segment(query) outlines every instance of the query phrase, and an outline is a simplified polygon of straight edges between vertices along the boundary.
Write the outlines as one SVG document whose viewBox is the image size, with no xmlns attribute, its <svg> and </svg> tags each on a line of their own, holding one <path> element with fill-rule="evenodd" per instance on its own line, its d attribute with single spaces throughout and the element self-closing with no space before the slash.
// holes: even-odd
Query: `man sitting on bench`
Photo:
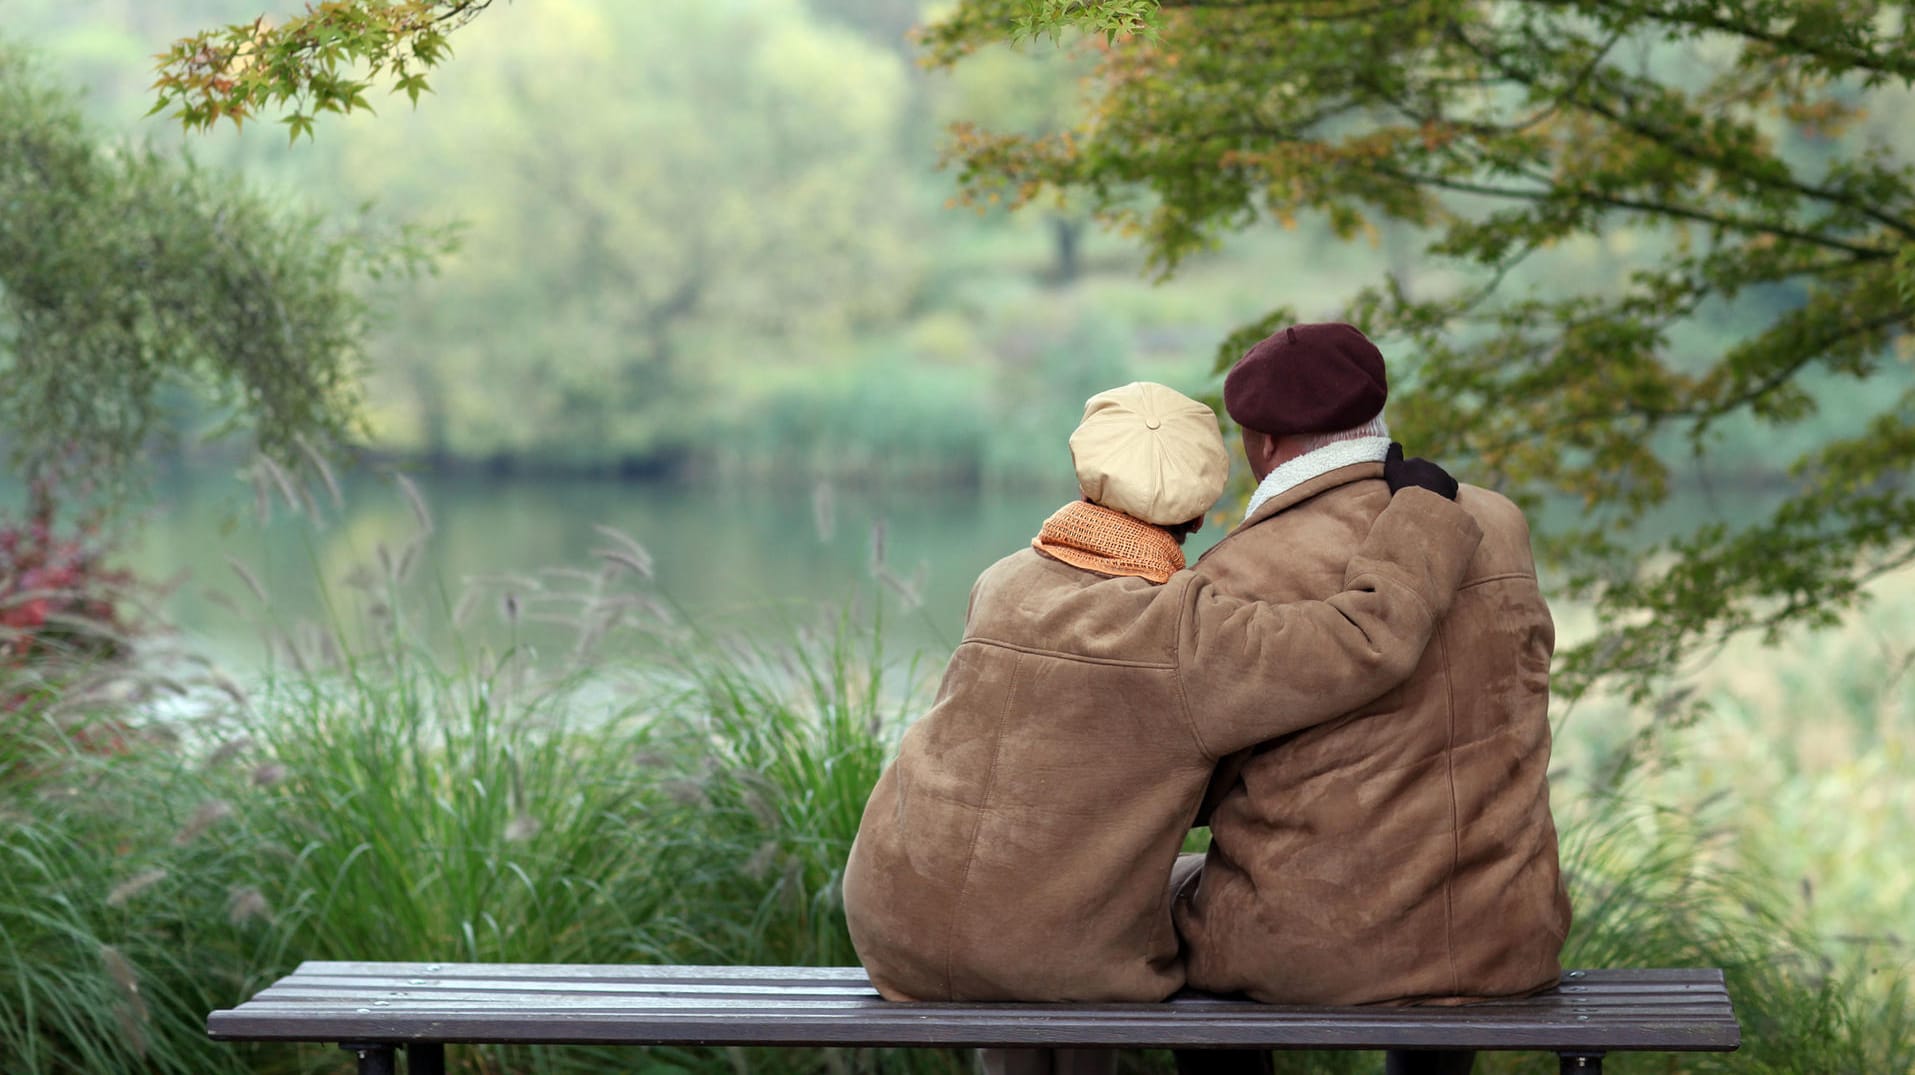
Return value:
<svg viewBox="0 0 1915 1075">
<path fill-rule="evenodd" d="M 1161 385 L 1140 382 L 1092 397 L 1070 445 L 1085 500 L 1067 505 L 1047 521 L 1031 546 L 986 569 L 974 588 L 964 639 L 948 665 L 934 707 L 911 728 L 869 800 L 842 882 L 851 937 L 874 985 L 889 999 L 913 1000 L 1160 1001 L 1185 984 L 1168 902 L 1172 867 L 1218 758 L 1368 704 L 1414 669 L 1480 539 L 1477 524 L 1437 489 L 1455 490 L 1449 476 L 1425 460 L 1396 461 L 1386 477 L 1395 502 L 1350 542 L 1336 585 L 1302 603 L 1266 604 L 1223 598 L 1184 567 L 1180 544 L 1221 492 L 1229 463 L 1213 412 Z M 1050 1056 L 1026 1053 L 1020 1071 L 1050 1063 Z"/>
<path fill-rule="evenodd" d="M 1455 498 L 1486 535 L 1418 667 L 1400 687 L 1331 719 L 1265 744 L 1221 766 L 1210 797 L 1212 848 L 1180 892 L 1175 911 L 1193 988 L 1284 1004 L 1452 1003 L 1537 992 L 1555 986 L 1571 912 L 1561 879 L 1546 776 L 1551 745 L 1546 706 L 1554 627 L 1537 583 L 1525 520 L 1510 500 L 1466 484 Z M 1252 347 L 1227 375 L 1224 397 L 1258 486 L 1244 521 L 1204 556 L 1193 570 L 1229 594 L 1278 602 L 1319 598 L 1337 592 L 1354 544 L 1392 503 L 1385 480 L 1393 450 L 1381 416 L 1388 383 L 1382 354 L 1358 329 L 1345 324 L 1305 324 L 1282 330 Z M 1191 1053 L 1214 1071 L 1230 1058 Z M 1444 1070 L 1469 1070 L 1464 1056 Z"/>
</svg>

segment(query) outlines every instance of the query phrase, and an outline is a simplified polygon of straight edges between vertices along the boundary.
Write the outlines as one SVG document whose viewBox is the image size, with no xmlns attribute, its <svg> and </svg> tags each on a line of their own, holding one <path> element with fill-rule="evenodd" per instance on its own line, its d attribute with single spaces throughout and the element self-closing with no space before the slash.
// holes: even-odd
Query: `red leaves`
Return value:
<svg viewBox="0 0 1915 1075">
<path fill-rule="evenodd" d="M 56 500 L 50 480 L 35 481 L 26 518 L 18 523 L 0 524 L 0 670 L 47 654 L 49 645 L 57 644 L 60 651 L 109 656 L 120 648 L 116 636 L 122 625 L 116 597 L 133 583 L 131 573 L 107 567 L 97 523 L 80 523 L 63 535 L 56 528 Z"/>
</svg>

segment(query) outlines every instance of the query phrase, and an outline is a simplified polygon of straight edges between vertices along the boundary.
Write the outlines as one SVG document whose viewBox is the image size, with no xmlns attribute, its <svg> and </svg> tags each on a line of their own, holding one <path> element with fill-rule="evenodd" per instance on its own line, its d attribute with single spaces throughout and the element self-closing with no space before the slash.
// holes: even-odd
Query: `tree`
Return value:
<svg viewBox="0 0 1915 1075">
<path fill-rule="evenodd" d="M 1000 134 L 1014 134 L 1028 141 L 1059 137 L 1082 121 L 1083 78 L 1088 74 L 1087 47 L 1077 40 L 1065 47 L 1049 48 L 1033 42 L 983 49 L 953 71 L 939 115 L 955 134 L 950 146 L 960 152 L 982 126 Z M 1091 223 L 1090 214 L 1055 193 L 1044 207 L 1045 222 L 1050 232 L 1054 259 L 1051 276 L 1059 285 L 1072 283 L 1082 274 L 1082 240 Z"/>
<path fill-rule="evenodd" d="M 494 14 L 464 33 L 459 64 L 445 74 L 448 91 L 410 112 L 344 128 L 328 146 L 343 153 L 342 181 L 406 213 L 452 213 L 466 220 L 461 252 L 384 340 L 378 384 L 394 389 L 372 405 L 380 441 L 406 451 L 572 466 L 605 464 L 644 474 L 669 469 L 717 420 L 736 416 L 740 399 L 717 400 L 714 386 L 739 367 L 802 362 L 853 326 L 898 309 L 913 295 L 908 194 L 896 180 L 903 68 L 896 56 L 846 30 L 820 26 L 795 2 L 647 7 L 587 0 L 543 0 Z"/>
<path fill-rule="evenodd" d="M 266 16 L 205 31 L 182 39 L 159 57 L 155 113 L 167 111 L 189 129 L 207 129 L 226 119 L 238 126 L 268 108 L 281 108 L 292 139 L 311 134 L 317 113 L 372 110 L 366 93 L 387 78 L 414 103 L 430 88 L 427 73 L 450 55 L 449 34 L 492 6 L 493 0 L 343 0 L 316 6 L 308 4 L 304 12 L 277 24 Z"/>
<path fill-rule="evenodd" d="M 1915 507 L 1907 477 L 1915 456 L 1915 386 L 1901 365 L 1915 320 L 1915 145 L 1903 122 L 1915 87 L 1915 22 L 1906 6 L 1857 0 L 1621 0 L 1412 0 L 961 0 L 924 35 L 932 62 L 953 66 L 986 45 L 1075 32 L 1096 39 L 1102 52 L 1088 112 L 1078 129 L 1047 137 L 972 131 L 955 146 L 968 196 L 1008 195 L 1015 204 L 1066 193 L 1138 239 L 1162 274 L 1237 231 L 1313 216 L 1346 238 L 1411 227 L 1424 237 L 1424 267 L 1414 290 L 1393 279 L 1352 295 L 1343 314 L 1386 341 L 1399 375 L 1392 424 L 1413 445 L 1529 505 L 1568 496 L 1585 506 L 1582 520 L 1541 536 L 1571 595 L 1593 599 L 1605 631 L 1564 657 L 1557 682 L 1573 695 L 1606 678 L 1645 698 L 1687 661 L 1735 632 L 1830 622 L 1862 600 L 1868 579 L 1915 559 Z M 1648 539 L 1645 521 L 1684 468 L 1721 468 L 1726 443 L 1759 446 L 1758 468 L 1786 479 L 1786 495 L 1766 516 Z M 183 105 L 246 48 L 175 53 L 161 102 L 190 124 L 209 114 Z M 1842 430 L 1815 429 L 1822 403 L 1850 385 L 1871 404 L 1841 416 Z M 1280 307 L 1223 343 L 1218 364 L 1296 312 Z M 311 40 L 279 34 L 250 47 L 326 60 Z M 293 62 L 267 80 L 284 90 L 317 85 Z M 402 6 L 357 0 L 336 7 L 383 11 Z M 1581 272 L 1593 250 L 1613 271 Z"/>
<path fill-rule="evenodd" d="M 219 414 L 228 429 L 245 429 L 262 452 L 287 458 L 347 435 L 358 409 L 357 364 L 368 308 L 353 286 L 354 272 L 406 266 L 419 251 L 377 247 L 359 235 L 327 234 L 318 218 L 282 208 L 183 158 L 144 148 L 103 148 L 81 119 L 72 98 L 47 85 L 23 50 L 0 43 L 0 384 L 0 415 L 16 465 L 37 479 L 57 466 L 62 474 L 112 482 L 124 478 L 151 434 L 165 425 L 167 400 L 183 393 Z"/>
<path fill-rule="evenodd" d="M 953 65 L 978 48 L 1025 34 L 1074 27 L 1106 34 L 1093 114 L 1068 139 L 978 134 L 959 148 L 967 191 L 1031 198 L 1056 189 L 1089 199 L 1106 219 L 1135 232 L 1162 273 L 1234 231 L 1315 213 L 1346 238 L 1392 223 L 1424 229 L 1427 259 L 1460 270 L 1451 286 L 1414 293 L 1390 280 L 1351 297 L 1346 315 L 1388 342 L 1406 389 L 1392 405 L 1393 427 L 1415 447 L 1532 505 L 1553 494 L 1575 496 L 1587 513 L 1543 542 L 1575 594 L 1595 599 L 1605 631 L 1567 656 L 1560 681 L 1573 694 L 1608 676 L 1643 698 L 1685 660 L 1735 631 L 1828 622 L 1861 599 L 1866 580 L 1915 559 L 1915 508 L 1907 477 L 1915 458 L 1915 387 L 1894 360 L 1915 324 L 1915 144 L 1901 123 L 1915 80 L 1915 24 L 1905 6 L 1867 3 L 1519 2 L 1280 0 L 1168 3 L 966 0 L 927 34 L 935 61 Z M 1720 465 L 1724 431 L 1751 422 L 1768 440 L 1815 417 L 1823 390 L 1844 379 L 1879 385 L 1875 407 L 1794 457 L 1759 460 L 1789 478 L 1788 495 L 1765 519 L 1700 527 L 1648 545 L 1638 532 L 1688 460 Z M 1624 234 L 1634 246 L 1617 273 L 1529 286 L 1573 255 Z M 1222 347 L 1219 367 L 1295 311 L 1279 308 Z M 1728 341 L 1698 331 L 1727 319 L 1738 328 Z"/>
</svg>

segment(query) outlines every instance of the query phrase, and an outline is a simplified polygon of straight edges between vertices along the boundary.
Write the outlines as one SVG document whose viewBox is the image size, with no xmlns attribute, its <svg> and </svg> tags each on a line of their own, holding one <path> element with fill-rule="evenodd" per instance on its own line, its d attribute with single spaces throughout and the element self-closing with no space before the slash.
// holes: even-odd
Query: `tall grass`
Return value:
<svg viewBox="0 0 1915 1075">
<path fill-rule="evenodd" d="M 1744 1047 L 1736 1054 L 1700 1054 L 1684 1059 L 1682 1070 L 1698 1072 L 1879 1072 L 1915 1070 L 1915 1009 L 1905 985 L 1886 990 L 1863 989 L 1856 966 L 1838 966 L 1810 931 L 1791 889 L 1759 859 L 1741 853 L 1736 804 L 1726 798 L 1677 806 L 1657 805 L 1624 792 L 1595 798 L 1559 818 L 1577 918 L 1564 958 L 1574 966 L 1710 966 L 1723 968 L 1744 1034 Z M 1666 1057 L 1638 1057 L 1616 1063 L 1617 1071 L 1668 1071 Z"/>
<path fill-rule="evenodd" d="M 230 815 L 229 801 L 168 742 L 150 732 L 135 737 L 128 753 L 96 754 L 56 735 L 40 736 L 37 750 L 0 785 L 0 1054 L 6 1071 L 133 1071 L 184 1072 L 236 1070 L 231 1054 L 183 1028 L 198 1028 L 208 1006 L 256 983 L 248 976 L 263 934 L 244 888 L 245 856 L 214 832 Z"/>
<path fill-rule="evenodd" d="M 214 1045 L 201 1033 L 205 1011 L 234 1004 L 304 959 L 845 964 L 855 960 L 844 927 L 838 880 L 868 792 L 923 694 L 917 668 L 887 659 L 874 631 L 840 613 L 774 647 L 712 637 L 674 611 L 637 544 L 610 532 L 599 565 L 482 585 L 464 598 L 406 605 L 402 575 L 417 556 L 379 556 L 363 610 L 276 640 L 277 665 L 248 690 L 209 674 L 180 684 L 191 704 L 159 716 L 124 672 L 106 671 L 94 690 L 39 696 L 16 714 L 0 773 L 0 1068 L 11 1072 L 204 1072 L 345 1070 L 348 1059 L 330 1048 Z M 1661 1055 L 1612 1061 L 1618 1071 L 1760 1072 L 1906 1071 L 1915 1065 L 1915 1021 L 1905 984 L 1864 986 L 1861 967 L 1828 958 L 1807 930 L 1793 887 L 1743 851 L 1735 801 L 1647 803 L 1642 795 L 1565 796 L 1559 816 L 1578 919 L 1566 961 L 1583 966 L 1725 966 L 1748 1043 L 1735 1057 Z M 463 1071 L 953 1071 L 969 1062 L 955 1053 L 453 1049 Z M 114 717 L 145 713 L 119 753 L 83 749 L 61 732 L 93 710 Z M 1374 1056 L 1279 1054 L 1279 1072 L 1374 1071 Z M 501 616 L 511 640 L 498 652 L 455 642 L 469 614 Z M 1549 1058 L 1499 1054 L 1480 1061 L 1483 1072 L 1553 1070 Z M 1158 1071 L 1164 1058 L 1141 1055 L 1125 1065 Z M 1893 951 L 1873 966 L 1902 973 Z"/>
<path fill-rule="evenodd" d="M 856 962 L 844 924 L 840 885 L 842 869 L 871 788 L 882 770 L 912 694 L 888 690 L 882 662 L 876 661 L 878 633 L 863 636 L 842 618 L 828 634 L 811 644 L 776 651 L 754 646 L 730 650 L 727 659 L 688 664 L 689 683 L 657 741 L 678 768 L 677 823 L 668 826 L 665 853 L 687 904 L 681 912 L 688 931 L 674 950 L 691 961 L 845 966 Z M 861 636 L 872 646 L 861 656 L 855 648 Z"/>
<path fill-rule="evenodd" d="M 1915 1071 L 1915 1011 L 1902 962 L 1891 969 L 1905 975 L 1889 988 L 1868 988 L 1863 967 L 1837 965 L 1805 928 L 1788 889 L 1759 863 L 1737 854 L 1737 832 L 1728 800 L 1674 807 L 1649 803 L 1629 794 L 1602 794 L 1557 811 L 1564 863 L 1576 919 L 1563 956 L 1565 967 L 1721 967 L 1743 1031 L 1743 1047 L 1734 1054 L 1619 1053 L 1610 1055 L 1604 1069 L 1619 1072 L 1825 1075 Z M 1278 1053 L 1277 1075 L 1333 1075 L 1381 1070 L 1374 1057 L 1331 1053 Z M 1558 1069 L 1553 1055 L 1528 1053 L 1482 1053 L 1475 1069 L 1478 1074 L 1553 1073 Z"/>
<path fill-rule="evenodd" d="M 223 680 L 190 683 L 189 718 L 150 717 L 126 754 L 91 755 L 58 736 L 7 736 L 11 776 L 0 784 L 0 1068 L 15 1071 L 302 1071 L 346 1064 L 334 1049 L 212 1045 L 201 1032 L 205 1011 L 234 1004 L 304 959 L 846 964 L 855 961 L 843 923 L 838 878 L 865 801 L 905 715 L 911 668 L 889 668 L 872 632 L 839 615 L 786 646 L 753 648 L 703 634 L 646 583 L 644 549 L 610 531 L 601 567 L 484 584 L 467 599 L 403 606 L 403 556 L 380 555 L 362 623 L 345 615 L 274 638 L 275 668 L 247 691 Z M 708 1054 L 669 1049 L 642 1063 L 691 1069 L 852 1070 L 877 1062 L 860 1052 Z M 639 1062 L 633 1055 L 582 1050 L 457 1050 L 466 1071 L 595 1071 Z M 474 609 L 495 609 L 513 635 L 574 636 L 543 658 L 516 640 L 501 651 L 424 646 Z M 886 1060 L 887 1069 L 948 1070 L 947 1057 L 927 1053 Z M 30 727 L 56 719 L 45 711 L 17 718 Z"/>
</svg>

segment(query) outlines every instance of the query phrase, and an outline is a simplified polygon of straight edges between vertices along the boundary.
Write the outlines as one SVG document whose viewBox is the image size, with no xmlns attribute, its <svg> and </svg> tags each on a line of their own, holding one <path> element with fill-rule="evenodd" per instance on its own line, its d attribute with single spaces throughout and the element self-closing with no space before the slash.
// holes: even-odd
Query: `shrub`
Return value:
<svg viewBox="0 0 1915 1075">
<path fill-rule="evenodd" d="M 197 705 L 191 717 L 140 720 L 124 754 L 90 753 L 55 739 L 0 741 L 20 776 L 0 783 L 0 1050 L 9 1072 L 203 1072 L 344 1070 L 349 1059 L 331 1048 L 215 1045 L 200 1031 L 205 1011 L 234 1004 L 305 959 L 844 964 L 853 961 L 837 886 L 867 795 L 921 694 L 915 667 L 887 662 L 879 638 L 842 614 L 778 647 L 712 638 L 648 580 L 648 556 L 631 540 L 607 530 L 600 570 L 557 569 L 423 609 L 399 604 L 406 557 L 382 557 L 369 631 L 344 623 L 292 631 L 277 644 L 284 661 L 249 692 L 211 676 L 184 685 Z M 1577 919 L 1566 960 L 1578 966 L 1725 966 L 1746 1034 L 1741 1054 L 1615 1057 L 1620 1072 L 1907 1070 L 1915 1059 L 1915 1019 L 1905 986 L 1862 988 L 1853 969 L 1825 961 L 1778 880 L 1735 853 L 1735 829 L 1715 809 L 1659 808 L 1614 794 L 1577 800 L 1560 818 Z M 613 1067 L 720 1073 L 749 1069 L 810 1073 L 882 1070 L 955 1075 L 969 1057 L 935 1052 L 497 1049 L 453 1049 L 451 1060 L 469 1072 L 594 1071 Z M 570 648 L 537 661 L 524 643 L 436 652 L 421 644 L 488 605 L 515 631 L 531 621 L 576 632 Z M 1279 1053 L 1279 1072 L 1368 1071 L 1373 1056 Z M 1483 1073 L 1553 1069 L 1553 1058 L 1494 1054 L 1478 1061 Z M 104 695 L 60 700 L 67 708 L 128 716 Z M 1162 1070 L 1164 1056 L 1129 1056 L 1126 1067 Z"/>
<path fill-rule="evenodd" d="M 0 520 L 0 661 L 17 667 L 33 660 L 51 657 L 111 657 L 124 653 L 126 630 L 121 603 L 134 582 L 130 573 L 109 568 L 105 561 L 110 551 L 98 514 L 61 528 L 54 478 L 42 478 L 30 484 L 27 509 L 19 521 Z"/>
<path fill-rule="evenodd" d="M 69 526 L 61 526 L 54 478 L 43 478 L 30 484 L 26 509 L 18 520 L 0 519 L 0 784 L 19 777 L 24 764 L 22 748 L 9 747 L 12 741 L 50 736 L 84 751 L 115 753 L 126 749 L 127 726 L 113 715 L 83 720 L 84 707 L 56 707 L 57 700 L 82 695 L 96 683 L 94 674 L 127 656 L 132 631 L 125 608 L 137 590 L 132 574 L 106 566 L 111 549 L 97 514 Z"/>
</svg>

